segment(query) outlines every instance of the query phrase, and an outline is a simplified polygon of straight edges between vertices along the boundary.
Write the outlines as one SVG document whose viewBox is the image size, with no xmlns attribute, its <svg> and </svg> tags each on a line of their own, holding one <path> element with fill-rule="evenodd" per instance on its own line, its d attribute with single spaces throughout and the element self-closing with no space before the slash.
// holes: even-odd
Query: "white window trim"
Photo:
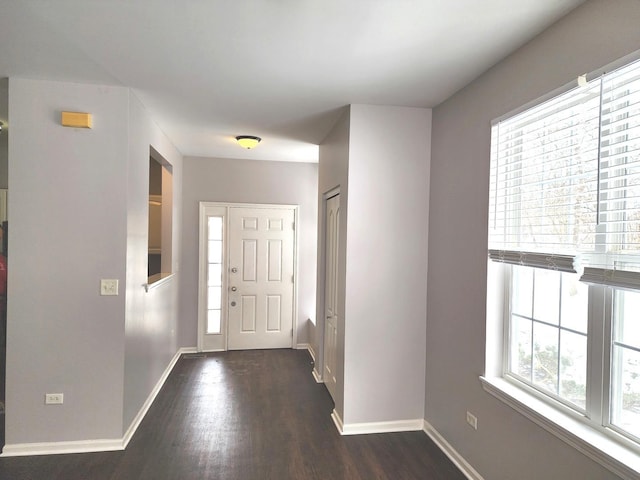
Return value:
<svg viewBox="0 0 640 480">
<path fill-rule="evenodd" d="M 511 381 L 503 376 L 503 366 L 506 360 L 506 352 L 504 342 L 506 327 L 504 322 L 505 296 L 504 276 L 502 272 L 502 265 L 489 260 L 487 274 L 488 287 L 487 291 L 485 373 L 480 379 L 483 389 L 490 394 L 613 473 L 626 480 L 637 480 L 640 476 L 640 449 L 625 437 L 621 436 L 593 413 L 590 425 L 585 417 L 560 403 L 555 406 L 553 399 L 542 400 L 515 381 Z M 575 80 L 543 96 L 504 114 L 493 120 L 492 126 L 500 122 L 608 72 L 640 59 L 640 49 L 593 71 L 580 76 Z M 603 335 L 604 331 L 596 335 L 590 332 L 589 346 L 591 359 L 594 355 L 608 359 L 609 347 L 606 341 L 594 346 L 594 337 Z M 601 405 L 588 405 L 588 411 L 608 411 L 608 398 L 600 398 Z M 600 365 L 605 371 L 599 373 L 601 380 L 608 384 L 607 371 L 609 360 L 605 360 L 604 366 Z M 593 375 L 597 375 L 589 365 L 589 378 L 592 383 L 590 388 L 599 389 L 602 385 L 593 385 Z M 588 402 L 600 397 L 588 394 Z"/>
<path fill-rule="evenodd" d="M 554 435 L 620 477 L 626 480 L 637 480 L 640 473 L 640 455 L 630 447 L 626 447 L 603 433 L 567 413 L 555 408 L 502 378 L 481 376 L 480 378 L 484 390 L 520 413 L 550 433 Z"/>
<path fill-rule="evenodd" d="M 487 342 L 485 368 L 485 375 L 480 377 L 483 389 L 536 424 L 612 472 L 626 480 L 637 480 L 640 475 L 640 451 L 625 438 L 611 429 L 604 427 L 600 429 L 588 424 L 586 418 L 577 412 L 550 398 L 542 400 L 503 375 L 506 350 L 503 341 L 505 328 L 509 327 L 505 319 L 505 302 L 507 287 L 503 270 L 503 264 L 488 260 L 487 317 Z"/>
</svg>

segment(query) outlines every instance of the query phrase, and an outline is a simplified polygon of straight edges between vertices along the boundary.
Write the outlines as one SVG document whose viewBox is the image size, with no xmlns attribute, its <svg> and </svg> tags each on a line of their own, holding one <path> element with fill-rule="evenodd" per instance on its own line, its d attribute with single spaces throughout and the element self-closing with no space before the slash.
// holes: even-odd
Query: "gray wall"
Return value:
<svg viewBox="0 0 640 480">
<path fill-rule="evenodd" d="M 302 344 L 309 342 L 309 327 L 307 319 L 315 319 L 317 209 L 316 196 L 318 181 L 318 164 L 186 157 L 184 161 L 182 243 L 183 247 L 181 273 L 182 283 L 180 293 L 180 346 L 195 347 L 197 343 L 198 299 L 198 258 L 199 254 L 198 223 L 199 201 L 215 202 L 299 205 L 298 236 L 298 296 L 297 343 Z"/>
<path fill-rule="evenodd" d="M 126 196 L 127 122 L 121 120 L 127 116 L 128 93 L 126 89 L 79 85 L 11 78 L 9 103 L 12 119 L 9 155 L 11 167 L 9 177 L 12 193 L 9 200 L 8 317 L 6 411 L 6 444 L 109 438 L 122 436 L 122 412 L 124 356 L 124 296 L 99 297 L 99 278 L 116 278 L 124 282 L 126 259 Z M 93 112 L 95 119 L 93 130 L 66 128 L 60 125 L 60 110 Z M 65 404 L 57 407 L 44 406 L 44 393 L 65 393 Z"/>
<path fill-rule="evenodd" d="M 124 379 L 124 429 L 127 429 L 177 351 L 179 331 L 178 301 L 179 283 L 181 278 L 180 265 L 182 216 L 182 157 L 149 116 L 141 103 L 134 95 L 130 95 L 128 112 L 129 126 L 127 185 L 127 245 L 125 350 Z M 147 282 L 149 158 L 151 146 L 172 166 L 173 186 L 171 257 L 174 276 L 160 286 L 146 293 L 142 285 Z"/>
<path fill-rule="evenodd" d="M 491 120 L 570 82 L 579 75 L 605 65 L 640 47 L 640 2 L 633 0 L 595 0 L 583 5 L 434 110 L 430 205 L 426 369 L 426 394 L 425 417 L 485 478 L 495 480 L 559 479 L 572 478 L 602 480 L 616 477 L 483 391 L 478 378 L 483 372 L 485 348 L 485 316 L 490 135 Z M 478 431 L 471 430 L 464 422 L 467 409 L 478 416 Z"/>
<path fill-rule="evenodd" d="M 324 228 L 326 213 L 324 203 L 324 195 L 339 187 L 340 191 L 340 214 L 338 256 L 338 334 L 336 358 L 337 366 L 336 376 L 337 386 L 334 400 L 336 412 L 343 418 L 344 410 L 344 347 L 345 335 L 344 322 L 345 300 L 346 256 L 347 222 L 348 212 L 347 208 L 349 195 L 348 186 L 350 108 L 347 107 L 319 148 L 318 199 L 318 271 L 317 294 L 317 323 L 314 334 L 314 348 L 316 352 L 316 374 L 321 376 L 324 363 L 323 343 L 325 314 L 324 291 L 325 287 Z"/>
<path fill-rule="evenodd" d="M 349 162 L 349 185 L 346 266 L 344 424 L 422 419 L 424 404 L 424 369 L 427 262 L 427 234 L 428 220 L 431 111 L 427 109 L 352 105 L 350 115 Z"/>
<path fill-rule="evenodd" d="M 172 161 L 180 176 L 180 156 L 150 120 L 135 97 L 126 88 L 10 78 L 9 108 L 12 113 L 9 154 L 10 211 L 7 363 L 6 444 L 120 439 L 176 351 L 176 304 L 144 293 L 142 285 L 146 280 L 148 161 L 150 144 Z M 91 112 L 94 117 L 93 129 L 64 128 L 60 124 L 61 110 Z M 120 296 L 99 296 L 100 278 L 120 279 Z M 65 393 L 63 406 L 44 406 L 44 393 Z M 175 298 L 176 283 L 167 285 L 166 298 Z M 179 228 L 179 204 L 174 214 Z"/>
<path fill-rule="evenodd" d="M 425 339 L 428 207 L 431 110 L 416 108 L 351 105 L 320 146 L 319 202 L 320 224 L 323 224 L 323 195 L 335 187 L 341 187 L 338 290 L 339 294 L 338 360 L 336 408 L 346 429 L 359 424 L 422 419 L 424 406 Z M 324 318 L 324 259 L 319 254 L 318 318 Z M 323 250 L 322 233 L 318 241 Z M 319 322 L 319 335 L 324 323 Z"/>
</svg>

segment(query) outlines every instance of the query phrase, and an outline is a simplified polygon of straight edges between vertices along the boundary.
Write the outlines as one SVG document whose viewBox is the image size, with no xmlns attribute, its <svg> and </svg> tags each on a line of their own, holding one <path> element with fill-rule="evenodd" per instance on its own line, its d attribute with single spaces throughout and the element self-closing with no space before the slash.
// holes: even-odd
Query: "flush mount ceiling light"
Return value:
<svg viewBox="0 0 640 480">
<path fill-rule="evenodd" d="M 244 148 L 249 149 L 256 147 L 261 140 L 261 138 L 256 136 L 241 135 L 236 137 L 236 140 L 239 145 Z"/>
</svg>

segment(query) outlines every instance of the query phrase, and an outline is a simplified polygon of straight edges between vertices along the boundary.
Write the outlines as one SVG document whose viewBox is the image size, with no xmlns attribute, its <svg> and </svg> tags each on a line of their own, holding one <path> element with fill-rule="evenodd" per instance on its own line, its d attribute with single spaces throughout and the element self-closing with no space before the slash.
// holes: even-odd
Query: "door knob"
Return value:
<svg viewBox="0 0 640 480">
<path fill-rule="evenodd" d="M 237 292 L 237 287 L 233 286 L 231 287 L 231 291 L 235 292 L 236 290 Z"/>
<path fill-rule="evenodd" d="M 236 306 L 236 302 L 234 301 L 232 301 L 231 304 L 232 307 L 235 307 Z"/>
<path fill-rule="evenodd" d="M 237 273 L 238 269 L 235 267 L 234 266 L 231 270 L 232 273 Z"/>
</svg>

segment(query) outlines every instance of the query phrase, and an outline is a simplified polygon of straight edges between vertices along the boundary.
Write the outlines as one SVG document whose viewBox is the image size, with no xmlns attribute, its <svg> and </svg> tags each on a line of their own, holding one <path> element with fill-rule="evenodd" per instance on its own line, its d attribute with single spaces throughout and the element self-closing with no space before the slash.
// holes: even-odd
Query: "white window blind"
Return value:
<svg viewBox="0 0 640 480">
<path fill-rule="evenodd" d="M 489 249 L 570 254 L 576 253 L 576 245 L 593 244 L 597 217 L 598 133 L 599 127 L 600 85 L 588 85 L 577 88 L 494 126 L 491 166 L 491 180 Z"/>
<path fill-rule="evenodd" d="M 531 253 L 565 256 L 580 255 L 580 263 L 585 266 L 607 270 L 640 271 L 640 62 L 635 62 L 496 124 L 492 128 L 491 171 L 489 225 L 489 249 L 495 251 L 490 257 L 497 261 L 520 256 L 520 264 L 534 266 L 542 258 Z M 545 268 L 555 268 L 552 260 Z"/>
<path fill-rule="evenodd" d="M 497 250 L 489 249 L 489 258 L 494 261 L 504 263 L 515 265 L 520 265 L 534 267 L 571 273 L 576 273 L 578 270 L 577 260 L 575 256 L 571 255 L 547 254 L 541 253 L 517 251 Z"/>
<path fill-rule="evenodd" d="M 590 266 L 616 270 L 621 269 L 640 270 L 640 63 L 635 63 L 604 76 L 602 90 L 602 109 L 600 155 L 599 212 L 598 236 L 594 250 L 595 255 L 591 255 L 586 260 Z"/>
<path fill-rule="evenodd" d="M 631 272 L 622 270 L 604 269 L 600 268 L 586 267 L 579 281 L 590 284 L 603 285 L 624 289 L 640 290 L 640 275 L 636 272 Z"/>
</svg>

